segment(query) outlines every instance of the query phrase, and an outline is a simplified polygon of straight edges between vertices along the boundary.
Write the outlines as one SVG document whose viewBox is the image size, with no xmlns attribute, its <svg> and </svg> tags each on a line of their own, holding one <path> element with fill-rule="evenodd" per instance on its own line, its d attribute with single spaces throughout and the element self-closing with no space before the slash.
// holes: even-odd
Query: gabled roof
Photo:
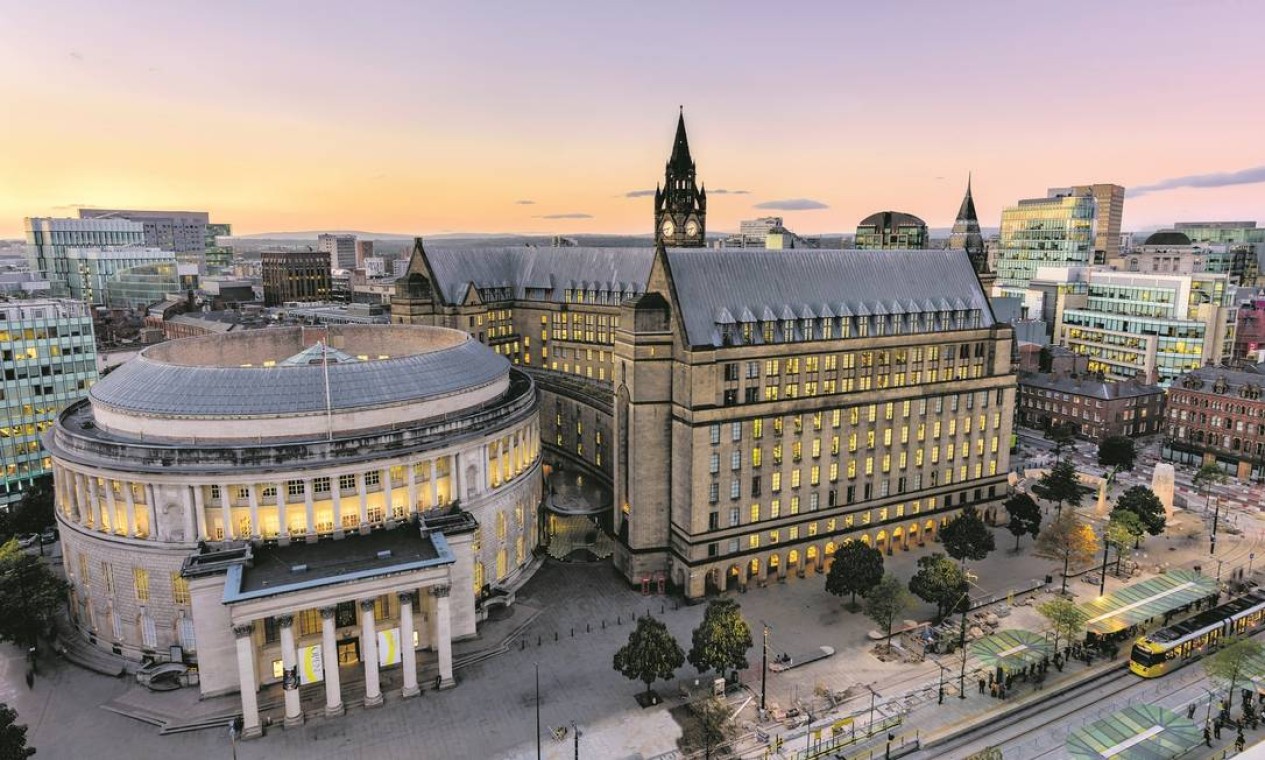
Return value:
<svg viewBox="0 0 1265 760">
<path fill-rule="evenodd" d="M 508 288 L 513 299 L 525 298 L 527 289 L 546 291 L 546 300 L 562 302 L 568 289 L 599 289 L 622 295 L 644 293 L 654 255 L 654 248 L 606 248 L 584 247 L 546 248 L 506 247 L 463 249 L 427 248 L 426 255 L 436 279 L 435 286 L 447 304 L 462 303 L 466 286 Z"/>
</svg>

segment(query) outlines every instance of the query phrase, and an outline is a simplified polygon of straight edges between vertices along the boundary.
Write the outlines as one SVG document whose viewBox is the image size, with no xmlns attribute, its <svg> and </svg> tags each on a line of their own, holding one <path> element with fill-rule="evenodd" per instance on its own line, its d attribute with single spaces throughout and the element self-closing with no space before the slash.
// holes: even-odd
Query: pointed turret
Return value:
<svg viewBox="0 0 1265 760">
<path fill-rule="evenodd" d="M 681 105 L 672 152 L 668 164 L 669 169 L 689 171 L 693 169 L 694 165 L 691 157 L 683 115 L 683 107 Z"/>
<path fill-rule="evenodd" d="M 974 203 L 971 184 L 971 176 L 968 172 L 968 184 L 949 239 L 949 247 L 965 249 L 977 274 L 984 274 L 988 272 L 987 257 Z"/>
<path fill-rule="evenodd" d="M 959 210 L 956 220 L 957 223 L 973 224 L 976 232 L 978 229 L 978 220 L 971 189 L 971 176 L 968 172 L 968 183 L 965 195 Z"/>
</svg>

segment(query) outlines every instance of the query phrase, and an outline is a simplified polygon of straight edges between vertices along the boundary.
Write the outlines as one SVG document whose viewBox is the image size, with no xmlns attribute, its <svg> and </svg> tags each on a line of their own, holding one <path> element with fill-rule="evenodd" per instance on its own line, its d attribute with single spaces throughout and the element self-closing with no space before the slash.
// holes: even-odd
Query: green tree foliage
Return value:
<svg viewBox="0 0 1265 760">
<path fill-rule="evenodd" d="M 1061 639 L 1064 643 L 1069 643 L 1083 630 L 1088 619 L 1088 615 L 1073 601 L 1063 598 L 1057 598 L 1038 605 L 1037 612 L 1049 622 L 1055 634 L 1054 647 L 1057 651 Z"/>
<path fill-rule="evenodd" d="M 13 536 L 38 532 L 55 523 L 53 486 L 51 475 L 38 478 L 29 486 L 23 490 L 21 498 L 8 512 L 0 513 L 0 541 L 6 541 Z"/>
<path fill-rule="evenodd" d="M 42 560 L 21 550 L 15 540 L 11 540 L 0 549 L 0 641 L 9 641 L 22 646 L 34 646 L 40 635 L 51 630 L 57 612 L 65 602 L 67 590 L 65 581 L 53 574 Z"/>
<path fill-rule="evenodd" d="M 1030 535 L 1034 538 L 1039 535 L 1042 519 L 1042 514 L 1039 506 L 1027 493 L 1017 492 L 1003 504 L 1009 515 L 1008 530 L 1016 537 L 1015 552 L 1019 552 L 1020 540 L 1025 535 Z"/>
<path fill-rule="evenodd" d="M 946 555 L 938 552 L 927 556 L 920 557 L 917 562 L 918 570 L 910 580 L 908 586 L 909 590 L 920 599 L 937 606 L 937 623 L 943 620 L 951 611 L 968 587 L 966 577 L 961 567 Z"/>
<path fill-rule="evenodd" d="M 1058 462 L 1043 475 L 1033 490 L 1040 497 L 1047 500 L 1057 502 L 1059 514 L 1065 503 L 1074 508 L 1080 506 L 1083 496 L 1077 473 L 1072 463 Z"/>
<path fill-rule="evenodd" d="M 940 537 L 947 554 L 960 562 L 966 560 L 981 561 L 995 548 L 995 536 L 979 515 L 974 506 L 967 506 L 941 529 Z"/>
<path fill-rule="evenodd" d="M 1062 593 L 1066 593 L 1068 567 L 1073 563 L 1080 565 L 1092 560 L 1098 548 L 1098 541 L 1091 526 L 1081 521 L 1074 510 L 1069 509 L 1068 512 L 1062 513 L 1038 536 L 1036 543 L 1036 554 L 1063 561 L 1063 576 Z"/>
<path fill-rule="evenodd" d="M 1136 514 L 1129 511 L 1117 511 L 1112 512 L 1106 531 L 1105 539 L 1107 543 L 1116 550 L 1116 572 L 1119 573 L 1121 560 L 1130 550 L 1131 545 L 1135 547 L 1145 532 L 1145 528 Z"/>
<path fill-rule="evenodd" d="M 1192 484 L 1198 489 L 1202 490 L 1206 498 L 1212 486 L 1222 484 L 1227 481 L 1227 475 L 1214 463 L 1209 463 L 1203 465 L 1192 478 Z"/>
<path fill-rule="evenodd" d="M 6 704 L 0 703 L 0 760 L 19 760 L 36 754 L 36 749 L 27 745 L 27 725 L 16 723 L 17 713 Z"/>
<path fill-rule="evenodd" d="M 1252 659 L 1260 657 L 1265 646 L 1253 639 L 1245 636 L 1231 640 L 1214 653 L 1205 657 L 1203 661 L 1204 668 L 1209 677 L 1228 688 L 1229 707 L 1232 707 L 1238 684 L 1253 675 L 1250 671 Z"/>
<path fill-rule="evenodd" d="M 1124 470 L 1132 470 L 1136 459 L 1136 451 L 1133 439 L 1125 436 L 1111 436 L 1106 438 L 1099 444 L 1097 460 L 1100 465 L 1117 467 Z"/>
<path fill-rule="evenodd" d="M 856 610 L 856 597 L 858 593 L 863 596 L 883 578 L 883 556 L 879 550 L 857 540 L 849 540 L 836 550 L 832 564 L 826 579 L 826 591 L 836 595 L 851 594 L 849 609 Z"/>
<path fill-rule="evenodd" d="M 613 668 L 631 680 L 642 680 L 646 685 L 648 695 L 652 682 L 657 679 L 669 679 L 684 662 L 684 653 L 663 622 L 647 614 L 639 619 L 636 627 L 630 634 L 627 644 L 614 654 Z"/>
<path fill-rule="evenodd" d="M 886 648 L 890 653 L 892 628 L 895 619 L 910 607 L 912 600 L 909 593 L 897 577 L 889 573 L 883 576 L 879 583 L 872 588 L 865 598 L 864 608 L 865 614 L 886 632 Z"/>
<path fill-rule="evenodd" d="M 750 627 L 741 615 L 739 603 L 731 599 L 714 599 L 709 602 L 702 620 L 692 633 L 692 646 L 687 656 L 688 662 L 701 673 L 714 670 L 722 674 L 730 670 L 740 670 L 749 667 L 746 655 L 753 645 Z"/>
<path fill-rule="evenodd" d="M 1113 510 L 1113 514 L 1117 512 L 1128 512 L 1134 514 L 1147 533 L 1154 536 L 1163 532 L 1166 526 L 1165 510 L 1162 502 L 1154 492 L 1145 486 L 1134 486 L 1125 491 L 1118 500 Z"/>
<path fill-rule="evenodd" d="M 1056 460 L 1061 462 L 1061 456 L 1064 450 L 1072 446 L 1075 440 L 1076 434 L 1076 427 L 1071 423 L 1065 423 L 1061 424 L 1053 424 L 1048 427 L 1045 432 L 1045 437 L 1052 441 L 1055 450 Z"/>
</svg>

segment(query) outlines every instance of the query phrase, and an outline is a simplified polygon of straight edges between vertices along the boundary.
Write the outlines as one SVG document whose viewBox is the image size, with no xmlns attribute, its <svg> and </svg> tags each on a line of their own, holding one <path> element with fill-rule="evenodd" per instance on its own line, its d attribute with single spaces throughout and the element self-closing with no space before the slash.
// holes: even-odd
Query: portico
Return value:
<svg viewBox="0 0 1265 760">
<path fill-rule="evenodd" d="M 440 688 L 453 687 L 451 640 L 473 632 L 473 625 L 454 624 L 450 590 L 470 570 L 449 544 L 449 535 L 460 542 L 477 527 L 472 518 L 439 532 L 412 525 L 350 537 L 332 544 L 266 547 L 226 566 L 221 603 L 226 607 L 241 694 L 244 737 L 262 734 L 257 692 L 261 685 L 281 682 L 284 698 L 284 726 L 295 727 L 305 721 L 298 694 L 300 686 L 323 681 L 327 717 L 342 714 L 348 701 L 370 708 L 383 704 L 380 669 L 400 665 L 403 678 L 401 698 L 420 694 L 417 650 L 432 650 Z M 362 668 L 362 693 L 344 693 L 342 668 Z M 214 563 L 213 553 L 202 555 L 208 567 Z"/>
</svg>

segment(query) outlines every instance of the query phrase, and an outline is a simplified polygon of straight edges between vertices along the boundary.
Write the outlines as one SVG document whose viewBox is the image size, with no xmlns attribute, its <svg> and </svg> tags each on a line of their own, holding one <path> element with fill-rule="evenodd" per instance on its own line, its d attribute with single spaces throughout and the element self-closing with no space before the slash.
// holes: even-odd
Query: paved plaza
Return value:
<svg viewBox="0 0 1265 760">
<path fill-rule="evenodd" d="M 456 646 L 458 688 L 405 700 L 398 698 L 398 671 L 384 672 L 385 706 L 367 711 L 353 704 L 343 719 L 312 717 L 301 728 L 281 728 L 279 693 L 261 692 L 261 703 L 274 722 L 263 738 L 238 745 L 238 758 L 529 758 L 535 756 L 535 673 L 539 667 L 544 756 L 572 758 L 572 722 L 581 730 L 580 757 L 654 758 L 674 752 L 682 731 L 668 710 L 680 701 L 674 684 L 655 684 L 667 703 L 642 710 L 632 698 L 643 686 L 620 677 L 611 667 L 613 653 L 626 639 L 635 616 L 652 614 L 663 619 L 685 649 L 704 608 L 629 589 L 608 564 L 561 564 L 549 560 L 519 593 L 516 606 L 482 627 L 479 639 Z M 811 574 L 732 595 L 740 603 L 758 644 L 748 655 L 753 667 L 742 675 L 749 692 L 733 697 L 745 739 L 738 746 L 756 757 L 761 750 L 754 742 L 762 622 L 769 625 L 770 654 L 801 655 L 825 645 L 836 649 L 834 657 L 768 676 L 769 706 L 812 710 L 817 721 L 853 715 L 864 725 L 873 691 L 877 717 L 905 713 L 901 737 L 944 730 L 998 708 L 998 701 L 977 695 L 968 676 L 968 699 L 959 699 L 952 685 L 944 705 L 936 705 L 935 690 L 942 671 L 933 659 L 911 664 L 878 661 L 868 634 L 875 624 L 824 591 L 824 575 Z M 26 688 L 22 655 L 7 645 L 0 660 L 0 699 L 16 707 L 42 757 L 231 756 L 226 727 L 161 736 L 158 727 L 102 708 L 102 704 L 160 722 L 232 713 L 236 697 L 199 701 L 193 689 L 154 695 L 125 680 L 96 675 L 46 655 L 33 689 Z M 973 566 L 981 593 L 1001 593 L 1057 571 L 1056 562 L 1031 556 L 1028 538 L 1020 555 L 1012 554 L 1013 536 L 999 527 L 994 555 Z M 1149 537 L 1138 559 L 1144 571 L 1134 581 L 1152 577 L 1158 569 L 1200 565 L 1211 575 L 1206 537 Z M 1225 578 L 1262 548 L 1261 525 L 1251 508 L 1231 505 L 1230 520 L 1239 522 L 1240 535 L 1225 535 L 1217 550 Z M 1001 627 L 1040 631 L 1044 625 L 1030 605 L 1016 605 Z M 887 569 L 907 581 L 921 552 L 899 552 L 885 559 Z M 802 731 L 766 722 L 760 729 L 791 742 L 808 742 Z M 1068 587 L 1083 602 L 1098 596 L 1098 586 L 1073 578 Z M 1198 505 L 1178 519 L 1187 534 L 1202 531 Z M 942 657 L 951 684 L 962 663 L 956 654 Z M 921 602 L 903 618 L 928 620 L 934 610 Z M 850 695 L 828 715 L 823 693 Z M 304 697 L 311 716 L 319 714 L 319 696 Z M 555 741 L 550 729 L 568 728 L 566 738 Z M 682 680 L 696 675 L 687 664 L 677 674 Z M 1124 584 L 1109 576 L 1108 592 Z"/>
</svg>

